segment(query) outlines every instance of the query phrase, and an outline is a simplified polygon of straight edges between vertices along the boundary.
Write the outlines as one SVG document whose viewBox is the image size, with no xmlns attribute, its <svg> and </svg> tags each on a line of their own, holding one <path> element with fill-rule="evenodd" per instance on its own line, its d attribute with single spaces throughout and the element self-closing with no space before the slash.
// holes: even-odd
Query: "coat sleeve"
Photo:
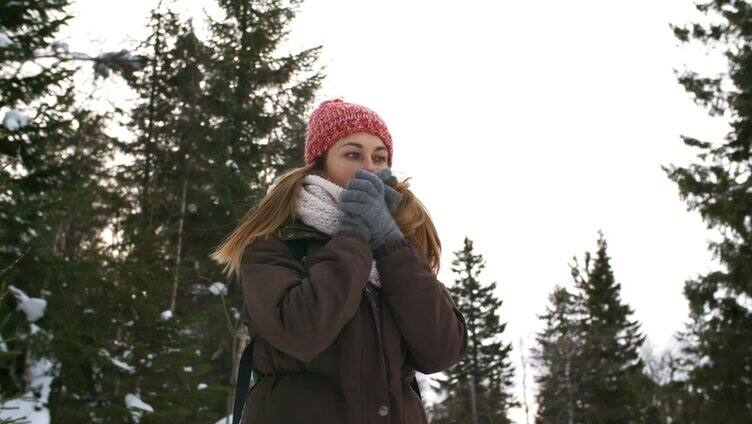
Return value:
<svg viewBox="0 0 752 424">
<path fill-rule="evenodd" d="M 371 250 L 366 237 L 355 233 L 339 231 L 308 260 L 308 275 L 301 263 L 295 260 L 286 245 L 276 237 L 255 240 L 245 248 L 241 262 L 241 282 L 250 325 L 262 338 L 286 354 L 305 362 L 313 360 L 334 341 L 341 330 L 357 311 L 362 297 L 362 291 L 368 279 L 373 258 Z"/>
<path fill-rule="evenodd" d="M 446 286 L 437 280 L 424 255 L 406 238 L 385 243 L 373 252 L 380 278 L 382 290 L 386 301 L 392 309 L 398 327 L 407 345 L 407 356 L 411 358 L 416 370 L 424 374 L 429 374 L 445 370 L 462 359 L 467 349 L 468 337 L 465 319 L 454 303 Z"/>
</svg>

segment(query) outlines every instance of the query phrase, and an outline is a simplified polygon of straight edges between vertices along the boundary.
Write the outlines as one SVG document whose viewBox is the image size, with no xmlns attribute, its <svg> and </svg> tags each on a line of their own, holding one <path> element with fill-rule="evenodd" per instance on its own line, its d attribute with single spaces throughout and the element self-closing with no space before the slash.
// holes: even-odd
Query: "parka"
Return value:
<svg viewBox="0 0 752 424">
<path fill-rule="evenodd" d="M 253 367 L 261 377 L 246 397 L 243 424 L 323 423 L 334 424 L 428 424 L 423 404 L 414 388 L 416 371 L 426 374 L 442 371 L 462 360 L 467 349 L 468 337 L 465 319 L 455 304 L 444 284 L 438 281 L 424 255 L 407 239 L 388 241 L 373 252 L 365 235 L 347 231 L 328 235 L 300 221 L 288 219 L 275 234 L 255 240 L 245 247 L 241 262 L 241 280 L 248 324 L 257 337 L 253 346 Z M 296 260 L 285 240 L 303 239 L 306 246 L 302 261 Z M 380 276 L 380 287 L 373 284 L 369 278 L 373 258 Z"/>
</svg>

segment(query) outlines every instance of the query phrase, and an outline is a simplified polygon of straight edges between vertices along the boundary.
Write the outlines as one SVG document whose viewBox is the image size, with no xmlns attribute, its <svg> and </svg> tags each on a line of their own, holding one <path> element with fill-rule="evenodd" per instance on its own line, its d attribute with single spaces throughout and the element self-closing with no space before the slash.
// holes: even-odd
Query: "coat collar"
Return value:
<svg viewBox="0 0 752 424">
<path fill-rule="evenodd" d="M 279 238 L 283 240 L 288 240 L 306 238 L 314 238 L 325 239 L 331 236 L 305 223 L 300 218 L 288 218 L 279 228 L 278 232 L 279 234 Z"/>
</svg>

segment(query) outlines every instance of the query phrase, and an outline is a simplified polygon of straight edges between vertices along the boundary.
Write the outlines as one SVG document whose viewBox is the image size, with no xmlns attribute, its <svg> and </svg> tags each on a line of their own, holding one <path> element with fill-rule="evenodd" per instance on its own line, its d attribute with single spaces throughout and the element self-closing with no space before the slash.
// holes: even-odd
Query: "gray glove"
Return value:
<svg viewBox="0 0 752 424">
<path fill-rule="evenodd" d="M 402 194 L 390 186 L 397 180 L 392 174 L 390 168 L 383 168 L 375 174 L 381 179 L 384 184 L 384 195 L 386 203 L 390 211 L 393 212 L 396 208 L 402 198 Z"/>
<path fill-rule="evenodd" d="M 362 234 L 365 238 L 369 240 L 369 245 L 372 234 L 370 228 L 366 224 L 362 217 L 354 214 L 347 213 L 340 219 L 339 224 L 339 230 L 351 231 L 355 233 Z"/>
<path fill-rule="evenodd" d="M 370 244 L 373 251 L 389 241 L 405 238 L 394 220 L 387 205 L 385 198 L 385 186 L 382 180 L 375 174 L 362 170 L 357 170 L 354 178 L 349 181 L 341 197 L 341 201 L 337 206 L 343 213 L 361 217 L 371 232 Z"/>
</svg>

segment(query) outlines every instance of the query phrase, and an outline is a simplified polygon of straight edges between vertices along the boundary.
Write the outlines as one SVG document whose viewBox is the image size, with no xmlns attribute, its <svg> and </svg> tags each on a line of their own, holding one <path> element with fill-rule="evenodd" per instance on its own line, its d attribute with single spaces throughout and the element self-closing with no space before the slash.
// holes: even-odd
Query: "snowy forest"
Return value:
<svg viewBox="0 0 752 424">
<path fill-rule="evenodd" d="M 318 63 L 321 45 L 281 55 L 276 49 L 286 36 L 301 0 L 215 0 L 225 17 L 208 21 L 209 37 L 197 35 L 192 21 L 174 11 L 171 0 L 156 0 L 146 25 L 149 35 L 138 44 L 98 55 L 59 40 L 57 36 L 72 18 L 69 0 L 0 0 L 0 393 L 0 424 L 93 423 L 230 423 L 240 353 L 248 340 L 239 281 L 229 281 L 208 255 L 265 193 L 277 174 L 301 165 L 307 117 L 326 74 Z M 724 235 L 707 246 L 724 267 L 685 282 L 684 293 L 690 312 L 684 329 L 675 335 L 681 351 L 655 355 L 645 353 L 645 335 L 632 307 L 622 298 L 619 277 L 613 272 L 607 239 L 599 232 L 591 251 L 573 252 L 568 285 L 555 287 L 538 316 L 542 326 L 533 346 L 516 346 L 507 340 L 504 295 L 482 274 L 487 259 L 466 236 L 463 246 L 451 246 L 454 281 L 446 282 L 454 301 L 466 318 L 469 335 L 467 354 L 460 363 L 437 375 L 419 375 L 422 391 L 438 393 L 436 402 L 423 401 L 431 423 L 511 424 L 510 408 L 521 408 L 529 423 L 749 423 L 752 413 L 752 5 L 740 0 L 715 0 L 696 3 L 697 10 L 713 20 L 671 26 L 676 40 L 722 50 L 730 65 L 723 75 L 704 75 L 691 69 L 676 76 L 676 83 L 711 116 L 727 116 L 733 130 L 722 140 L 704 140 L 682 134 L 683 147 L 697 153 L 690 166 L 664 166 L 665 177 L 674 183 L 688 211 L 698 211 L 707 227 Z M 83 100 L 93 87 L 81 87 L 81 74 L 123 81 L 133 93 L 133 102 L 101 110 Z M 534 396 L 519 396 L 514 387 L 523 372 Z"/>
</svg>

